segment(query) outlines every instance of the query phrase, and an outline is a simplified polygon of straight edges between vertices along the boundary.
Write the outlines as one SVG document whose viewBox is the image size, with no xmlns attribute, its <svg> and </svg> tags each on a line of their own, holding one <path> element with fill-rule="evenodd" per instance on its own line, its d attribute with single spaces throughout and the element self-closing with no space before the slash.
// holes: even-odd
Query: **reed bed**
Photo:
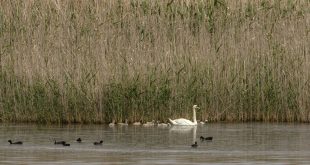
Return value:
<svg viewBox="0 0 310 165">
<path fill-rule="evenodd" d="M 285 122 L 310 122 L 310 116 L 310 43 L 310 2 L 306 0 L 238 0 L 234 1 L 214 0 L 177 1 L 143 0 L 94 0 L 90 1 L 76 0 L 44 0 L 40 1 L 4 0 L 0 2 L 0 122 L 74 123 L 107 123 L 113 120 L 120 122 L 128 118 L 129 122 L 155 120 L 167 121 L 168 117 L 181 117 L 192 118 L 191 106 L 197 103 L 201 108 L 197 115 L 200 120 L 219 121 L 262 121 Z"/>
</svg>

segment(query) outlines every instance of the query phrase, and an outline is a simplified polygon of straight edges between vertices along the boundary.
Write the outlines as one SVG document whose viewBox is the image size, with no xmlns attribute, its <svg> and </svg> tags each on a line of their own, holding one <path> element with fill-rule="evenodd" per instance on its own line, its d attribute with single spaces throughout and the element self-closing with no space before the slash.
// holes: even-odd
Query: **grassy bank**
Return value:
<svg viewBox="0 0 310 165">
<path fill-rule="evenodd" d="M 219 121 L 289 121 L 310 122 L 310 45 L 310 2 L 306 0 L 295 1 L 291 0 L 262 0 L 252 1 L 248 0 L 226 1 L 222 0 L 172 1 L 123 0 L 113 1 L 78 1 L 74 0 L 58 1 L 47 0 L 39 1 L 10 0 L 0 2 L 0 122 L 79 123 L 106 123 L 112 120 L 147 121 L 152 119 L 166 121 L 168 117 L 181 117 L 192 118 L 191 106 L 196 103 L 202 108 L 197 117 L 202 120 Z"/>
</svg>

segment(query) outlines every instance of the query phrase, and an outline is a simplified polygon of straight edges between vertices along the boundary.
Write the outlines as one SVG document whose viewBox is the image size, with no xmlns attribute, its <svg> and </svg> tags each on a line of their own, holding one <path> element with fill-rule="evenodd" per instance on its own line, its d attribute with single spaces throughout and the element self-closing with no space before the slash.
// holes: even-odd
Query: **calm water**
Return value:
<svg viewBox="0 0 310 165">
<path fill-rule="evenodd" d="M 89 125 L 85 126 L 75 125 L 61 127 L 57 126 L 20 125 L 0 124 L 0 164 L 98 164 L 117 165 L 130 164 L 134 165 L 145 164 L 155 164 L 160 165 L 175 164 L 179 165 L 186 164 L 282 164 L 292 165 L 299 164 L 310 164 L 310 124 L 269 124 L 255 123 L 237 124 L 225 123 L 215 124 L 210 123 L 194 127 L 184 128 L 174 127 L 166 128 L 134 126 L 126 126 L 110 128 L 102 125 Z M 53 144 L 53 138 L 60 140 L 65 140 L 72 144 L 69 148 Z M 9 145 L 7 139 L 17 140 L 21 140 L 25 143 L 20 146 Z M 213 136 L 213 142 L 200 142 L 199 138 L 201 135 L 206 136 Z M 101 139 L 104 141 L 103 146 L 94 146 L 92 143 Z M 190 146 L 196 140 L 199 146 L 195 149 Z M 80 136 L 83 141 L 81 144 L 74 142 Z"/>
</svg>

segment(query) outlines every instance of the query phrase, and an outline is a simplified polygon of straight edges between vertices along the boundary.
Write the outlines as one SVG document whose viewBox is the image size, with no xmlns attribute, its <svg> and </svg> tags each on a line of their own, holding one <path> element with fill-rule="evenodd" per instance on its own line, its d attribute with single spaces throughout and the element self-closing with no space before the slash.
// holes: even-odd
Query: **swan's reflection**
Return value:
<svg viewBox="0 0 310 165">
<path fill-rule="evenodd" d="M 169 132 L 172 133 L 182 133 L 187 134 L 192 133 L 193 136 L 192 139 L 193 144 L 196 140 L 196 138 L 197 126 L 172 126 L 171 128 L 170 126 Z"/>
</svg>

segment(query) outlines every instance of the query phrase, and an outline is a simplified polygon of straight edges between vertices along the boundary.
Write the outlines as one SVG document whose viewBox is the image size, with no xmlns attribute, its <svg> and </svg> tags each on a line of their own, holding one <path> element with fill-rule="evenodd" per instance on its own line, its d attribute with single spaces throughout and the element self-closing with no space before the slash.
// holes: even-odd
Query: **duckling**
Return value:
<svg viewBox="0 0 310 165">
<path fill-rule="evenodd" d="M 206 124 L 208 122 L 207 118 L 205 121 L 200 121 L 199 123 L 202 125 Z"/>
<path fill-rule="evenodd" d="M 109 127 L 114 127 L 115 125 L 115 120 L 111 120 L 113 121 L 110 123 L 109 122 Z"/>
<path fill-rule="evenodd" d="M 60 144 L 67 143 L 64 141 L 58 141 L 54 140 L 54 143 L 55 145 Z"/>
<path fill-rule="evenodd" d="M 9 143 L 12 144 L 16 144 L 20 145 L 24 143 L 22 141 L 12 142 L 12 140 L 8 140 Z"/>
<path fill-rule="evenodd" d="M 155 121 L 153 119 L 152 122 L 147 122 L 142 125 L 145 127 L 150 127 L 155 125 Z"/>
<path fill-rule="evenodd" d="M 138 126 L 142 125 L 141 124 L 140 122 L 135 122 L 131 125 Z"/>
<path fill-rule="evenodd" d="M 82 141 L 81 137 L 80 139 L 79 137 L 76 141 L 79 143 L 83 142 Z"/>
<path fill-rule="evenodd" d="M 92 144 L 97 145 L 102 145 L 103 141 L 102 140 L 99 142 L 95 142 Z"/>
<path fill-rule="evenodd" d="M 192 148 L 197 148 L 198 146 L 197 142 L 196 142 L 190 146 L 194 147 Z"/>
<path fill-rule="evenodd" d="M 159 127 L 168 127 L 169 122 L 168 124 L 164 123 L 162 123 L 158 122 L 157 125 Z"/>
<path fill-rule="evenodd" d="M 62 145 L 65 146 L 70 146 L 70 144 L 63 141 Z"/>
</svg>

